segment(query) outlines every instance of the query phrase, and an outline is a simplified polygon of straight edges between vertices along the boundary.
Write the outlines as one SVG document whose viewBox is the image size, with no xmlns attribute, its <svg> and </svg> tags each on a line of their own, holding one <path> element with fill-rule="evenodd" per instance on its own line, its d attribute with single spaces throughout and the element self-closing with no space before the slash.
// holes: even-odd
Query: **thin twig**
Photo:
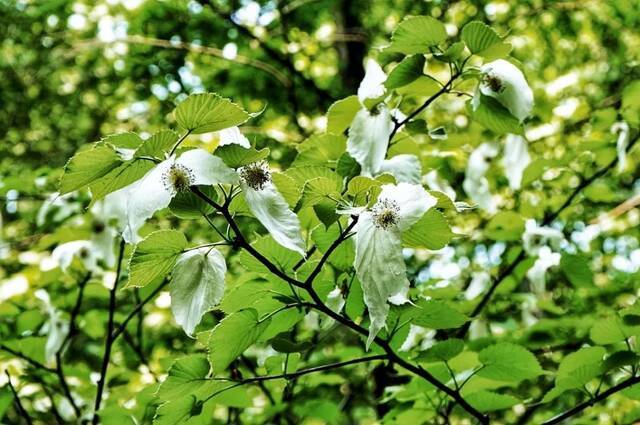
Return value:
<svg viewBox="0 0 640 425">
<path fill-rule="evenodd" d="M 125 241 L 122 239 L 120 243 L 116 275 L 113 283 L 113 287 L 110 290 L 109 311 L 106 336 L 105 341 L 105 346 L 100 375 L 98 383 L 94 407 L 94 412 L 92 420 L 92 425 L 97 425 L 100 421 L 98 412 L 99 412 L 106 379 L 111 352 L 112 345 L 114 340 L 113 336 L 114 320 L 116 305 L 116 295 L 122 267 L 125 245 Z"/>
<path fill-rule="evenodd" d="M 13 395 L 18 412 L 29 425 L 34 424 L 31 418 L 24 407 L 21 402 L 18 394 L 15 388 L 12 383 L 10 373 L 5 369 L 5 374 L 7 378 L 8 384 Z"/>
<path fill-rule="evenodd" d="M 0 350 L 6 351 L 6 352 L 26 361 L 26 362 L 30 364 L 36 368 L 47 372 L 55 374 L 56 370 L 45 365 L 35 360 L 24 354 L 5 345 L 0 343 Z"/>
<path fill-rule="evenodd" d="M 640 376 L 635 376 L 624 381 L 610 388 L 596 396 L 586 401 L 543 423 L 543 425 L 550 425 L 557 424 L 577 414 L 614 394 L 640 382 Z"/>
</svg>

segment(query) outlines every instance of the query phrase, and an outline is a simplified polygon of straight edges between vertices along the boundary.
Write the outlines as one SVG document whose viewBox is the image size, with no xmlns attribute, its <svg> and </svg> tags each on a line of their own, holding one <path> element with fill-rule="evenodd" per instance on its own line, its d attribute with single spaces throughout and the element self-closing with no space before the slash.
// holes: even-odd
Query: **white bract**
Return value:
<svg viewBox="0 0 640 425">
<path fill-rule="evenodd" d="M 522 136 L 510 134 L 506 138 L 502 163 L 502 164 L 505 169 L 505 173 L 509 182 L 509 185 L 512 190 L 520 190 L 524 170 L 525 170 L 531 161 L 526 140 Z"/>
<path fill-rule="evenodd" d="M 378 63 L 372 59 L 368 59 L 365 64 L 365 75 L 359 86 L 357 93 L 359 100 L 363 105 L 367 99 L 378 99 L 384 96 L 386 89 L 383 82 L 388 78 Z"/>
<path fill-rule="evenodd" d="M 157 211 L 167 207 L 178 192 L 187 191 L 193 185 L 232 184 L 238 182 L 238 177 L 234 170 L 225 165 L 221 159 L 202 149 L 196 149 L 185 152 L 177 158 L 173 156 L 160 163 L 146 174 L 142 179 L 125 188 L 127 192 L 127 220 L 123 235 L 124 239 L 129 243 L 133 243 L 139 240 L 138 232 L 147 219 Z"/>
<path fill-rule="evenodd" d="M 541 248 L 551 245 L 556 250 L 560 249 L 560 245 L 564 240 L 564 236 L 561 231 L 547 226 L 539 226 L 534 219 L 528 219 L 525 224 L 525 231 L 522 238 L 523 240 L 523 246 L 526 252 L 531 255 L 538 255 Z"/>
<path fill-rule="evenodd" d="M 465 291 L 464 295 L 465 299 L 469 300 L 473 300 L 485 291 L 491 281 L 491 277 L 489 273 L 484 271 L 474 273 L 473 277 L 470 284 Z"/>
<path fill-rule="evenodd" d="M 226 263 L 222 254 L 213 247 L 201 247 L 184 253 L 178 258 L 172 274 L 173 278 L 170 285 L 171 307 L 175 321 L 182 327 L 187 335 L 192 336 L 196 327 L 200 322 L 204 314 L 219 304 L 224 294 L 225 286 Z"/>
<path fill-rule="evenodd" d="M 62 320 L 59 313 L 52 304 L 48 292 L 42 289 L 40 289 L 35 292 L 35 296 L 43 302 L 49 318 L 42 328 L 42 332 L 48 336 L 45 345 L 45 358 L 47 362 L 51 362 L 55 359 L 56 353 L 60 350 L 69 331 L 69 324 Z"/>
<path fill-rule="evenodd" d="M 336 286 L 328 295 L 325 303 L 328 308 L 335 313 L 340 313 L 342 310 L 346 302 L 341 291 L 340 287 Z M 322 320 L 321 329 L 325 330 L 330 328 L 334 324 L 335 320 L 329 317 L 324 317 Z"/>
<path fill-rule="evenodd" d="M 416 155 L 408 154 L 399 154 L 387 160 L 384 160 L 379 171 L 381 173 L 388 173 L 394 176 L 399 183 L 403 182 L 405 183 L 420 184 L 422 176 L 422 168 L 419 160 Z"/>
<path fill-rule="evenodd" d="M 532 291 L 537 294 L 541 294 L 545 292 L 546 288 L 546 273 L 549 268 L 559 265 L 561 257 L 561 254 L 552 252 L 550 248 L 546 246 L 542 246 L 538 252 L 538 257 L 532 267 L 527 272 L 527 277 L 531 284 Z"/>
<path fill-rule="evenodd" d="M 498 145 L 491 143 L 483 143 L 472 152 L 468 160 L 463 188 L 470 198 L 474 202 L 481 208 L 492 214 L 497 211 L 496 203 L 490 191 L 489 184 L 485 174 L 488 170 L 490 165 L 488 159 L 495 157 L 499 151 Z"/>
<path fill-rule="evenodd" d="M 482 95 L 494 98 L 522 123 L 531 113 L 533 106 L 533 93 L 526 80 L 522 72 L 513 64 L 503 59 L 499 59 L 481 66 L 481 81 L 473 100 L 473 106 L 476 110 L 480 103 L 480 96 Z"/>
<path fill-rule="evenodd" d="M 284 247 L 297 252 L 305 257 L 305 244 L 301 232 L 300 222 L 296 214 L 292 212 L 283 196 L 279 192 L 272 181 L 270 171 L 267 164 L 263 162 L 259 162 L 243 167 L 239 170 L 240 178 L 240 185 L 242 189 L 249 209 L 252 213 L 268 231 L 275 241 Z"/>
<path fill-rule="evenodd" d="M 402 252 L 402 244 L 401 233 L 415 223 L 432 207 L 438 202 L 420 185 L 401 183 L 397 185 L 383 185 L 377 201 L 371 210 L 362 211 L 356 226 L 354 267 L 363 289 L 365 305 L 367 305 L 371 322 L 367 342 L 367 350 L 379 331 L 386 326 L 386 320 L 389 309 L 388 303 L 401 304 L 408 301 L 406 297 L 409 287 L 409 283 L 406 276 L 406 268 Z"/>
<path fill-rule="evenodd" d="M 72 263 L 74 257 L 79 258 L 84 267 L 88 271 L 95 271 L 99 268 L 97 263 L 99 258 L 97 250 L 95 250 L 92 242 L 87 240 L 78 240 L 61 244 L 56 247 L 51 254 L 54 261 L 55 260 L 64 273 L 66 272 Z"/>
<path fill-rule="evenodd" d="M 378 173 L 386 156 L 390 134 L 392 130 L 392 123 L 388 108 L 383 104 L 379 104 L 373 112 L 364 107 L 357 112 L 350 126 L 347 144 L 347 152 L 361 165 L 361 175 L 370 177 Z"/>
<path fill-rule="evenodd" d="M 623 121 L 614 123 L 611 128 L 611 132 L 618 135 L 616 145 L 618 164 L 618 171 L 619 173 L 623 172 L 626 167 L 626 152 L 629 142 L 629 126 L 626 122 Z"/>
<path fill-rule="evenodd" d="M 235 126 L 219 131 L 219 138 L 220 136 L 219 146 L 229 145 L 232 144 L 236 144 L 247 149 L 251 147 L 249 140 L 240 132 L 239 127 Z"/>
</svg>

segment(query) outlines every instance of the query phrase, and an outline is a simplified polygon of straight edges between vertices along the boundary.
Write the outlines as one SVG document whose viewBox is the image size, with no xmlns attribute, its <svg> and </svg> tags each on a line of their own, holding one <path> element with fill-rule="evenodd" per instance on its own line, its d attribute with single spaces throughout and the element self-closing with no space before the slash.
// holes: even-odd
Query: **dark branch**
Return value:
<svg viewBox="0 0 640 425">
<path fill-rule="evenodd" d="M 29 425 L 34 424 L 31 418 L 23 406 L 16 390 L 12 383 L 10 374 L 6 369 L 5 372 L 10 389 L 14 397 L 15 403 L 18 411 L 20 415 Z"/>
<path fill-rule="evenodd" d="M 114 281 L 113 286 L 110 290 L 109 309 L 108 321 L 105 342 L 105 347 L 96 395 L 94 406 L 94 412 L 92 420 L 93 425 L 97 425 L 100 421 L 98 412 L 99 412 L 102 399 L 111 352 L 112 345 L 114 340 L 113 336 L 114 320 L 116 305 L 116 295 L 121 273 L 125 246 L 125 241 L 121 239 L 120 244 L 119 251 L 116 274 Z"/>
<path fill-rule="evenodd" d="M 624 381 L 610 388 L 596 396 L 578 405 L 555 417 L 543 423 L 543 425 L 550 425 L 557 424 L 577 414 L 599 402 L 604 400 L 610 396 L 631 386 L 637 383 L 640 383 L 640 376 L 635 376 Z"/>
</svg>

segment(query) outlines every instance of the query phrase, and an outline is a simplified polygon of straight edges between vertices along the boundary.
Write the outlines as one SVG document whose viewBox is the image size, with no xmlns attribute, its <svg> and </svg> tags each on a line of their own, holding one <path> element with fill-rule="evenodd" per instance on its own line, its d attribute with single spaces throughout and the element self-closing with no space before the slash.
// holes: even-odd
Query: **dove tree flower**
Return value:
<svg viewBox="0 0 640 425">
<path fill-rule="evenodd" d="M 385 173 L 392 174 L 398 182 L 419 183 L 421 178 L 422 171 L 420 162 L 417 156 L 408 154 L 401 154 L 385 160 L 389 144 L 389 136 L 393 129 L 392 116 L 403 119 L 404 115 L 397 109 L 390 111 L 384 103 L 377 103 L 384 97 L 386 90 L 384 84 L 387 77 L 381 67 L 374 60 L 370 59 L 366 62 L 365 75 L 358 89 L 358 98 L 362 107 L 356 114 L 349 128 L 349 133 L 347 143 L 347 152 L 361 165 L 361 175 L 370 177 Z"/>
<path fill-rule="evenodd" d="M 48 319 L 43 326 L 42 332 L 48 336 L 45 345 L 45 358 L 47 362 L 52 362 L 55 358 L 56 353 L 60 350 L 69 331 L 69 324 L 61 318 L 60 314 L 57 309 L 53 306 L 48 292 L 44 289 L 40 289 L 35 292 L 35 295 L 44 305 L 48 315 Z"/>
<path fill-rule="evenodd" d="M 630 129 L 628 124 L 624 121 L 620 121 L 613 124 L 611 128 L 611 132 L 618 135 L 618 138 L 616 143 L 616 147 L 618 162 L 618 172 L 620 173 L 624 171 L 626 167 L 626 152 L 629 142 L 629 135 Z"/>
<path fill-rule="evenodd" d="M 498 60 L 485 64 L 481 68 L 481 80 L 473 100 L 473 106 L 476 110 L 480 104 L 481 96 L 487 96 L 495 99 L 511 113 L 515 117 L 521 122 L 525 120 L 531 113 L 533 106 L 533 93 L 526 80 L 522 71 L 510 62 L 503 59 Z"/>
<path fill-rule="evenodd" d="M 266 162 L 261 161 L 240 168 L 238 172 L 240 176 L 240 185 L 246 200 L 249 209 L 252 213 L 269 232 L 276 242 L 286 248 L 298 252 L 305 257 L 305 244 L 301 234 L 300 222 L 296 214 L 292 211 L 284 198 L 273 184 L 270 170 Z"/>
<path fill-rule="evenodd" d="M 485 175 L 488 170 L 490 165 L 488 160 L 497 156 L 499 149 L 497 144 L 489 143 L 483 143 L 471 153 L 467 165 L 465 176 L 463 183 L 463 188 L 470 198 L 474 202 L 481 208 L 492 214 L 497 211 L 497 206 L 489 187 L 489 183 Z"/>
<path fill-rule="evenodd" d="M 370 320 L 369 335 L 367 341 L 367 349 L 380 330 L 385 327 L 389 308 L 388 302 L 395 304 L 402 304 L 408 301 L 406 297 L 409 287 L 409 282 L 406 276 L 406 267 L 402 253 L 402 232 L 408 229 L 414 224 L 432 207 L 438 202 L 420 185 L 405 183 L 396 184 L 383 185 L 377 201 L 372 208 L 361 212 L 356 226 L 355 243 L 355 257 L 354 266 L 363 290 L 364 299 L 369 311 Z"/>
<path fill-rule="evenodd" d="M 530 163 L 531 159 L 526 141 L 522 136 L 510 134 L 506 137 L 502 162 L 511 190 L 520 190 L 522 179 L 524 171 Z"/>
<path fill-rule="evenodd" d="M 166 208 L 177 193 L 187 191 L 193 185 L 231 184 L 238 183 L 238 177 L 235 171 L 229 167 L 219 158 L 202 149 L 195 149 L 182 153 L 178 158 L 174 155 L 161 162 L 148 172 L 138 181 L 125 188 L 127 194 L 126 213 L 127 219 L 123 234 L 124 239 L 131 244 L 139 240 L 138 232 L 147 219 L 151 217 L 156 211 Z"/>
</svg>

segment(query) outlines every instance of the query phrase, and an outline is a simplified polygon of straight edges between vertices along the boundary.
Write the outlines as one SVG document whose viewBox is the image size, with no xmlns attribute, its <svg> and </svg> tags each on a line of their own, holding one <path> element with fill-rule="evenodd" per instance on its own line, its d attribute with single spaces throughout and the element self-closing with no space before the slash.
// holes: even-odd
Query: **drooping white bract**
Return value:
<svg viewBox="0 0 640 425">
<path fill-rule="evenodd" d="M 44 289 L 40 289 L 35 292 L 35 296 L 43 302 L 49 318 L 41 330 L 48 336 L 45 345 L 45 358 L 48 363 L 55 359 L 56 354 L 60 349 L 69 331 L 69 324 L 61 318 L 59 313 L 56 308 L 52 305 L 48 292 Z"/>
<path fill-rule="evenodd" d="M 249 209 L 252 213 L 268 231 L 275 241 L 284 247 L 297 252 L 305 257 L 305 244 L 301 232 L 300 222 L 296 214 L 292 211 L 284 198 L 279 192 L 273 183 L 268 165 L 262 161 L 242 167 L 239 171 L 240 177 L 240 185 L 242 189 Z"/>
<path fill-rule="evenodd" d="M 522 136 L 509 134 L 506 138 L 502 163 L 510 186 L 512 190 L 520 190 L 524 170 L 525 170 L 531 161 L 526 140 Z"/>
<path fill-rule="evenodd" d="M 432 190 L 438 191 L 443 193 L 447 195 L 452 201 L 455 201 L 457 195 L 455 189 L 443 178 L 439 175 L 437 170 L 433 169 L 422 177 L 422 181 Z"/>
<path fill-rule="evenodd" d="M 481 271 L 474 274 L 470 284 L 465 291 L 464 295 L 465 299 L 470 300 L 474 299 L 484 292 L 489 285 L 491 278 L 490 274 L 486 271 Z"/>
<path fill-rule="evenodd" d="M 559 265 L 561 257 L 561 254 L 552 252 L 548 246 L 542 246 L 538 252 L 538 257 L 532 267 L 527 272 L 527 277 L 531 283 L 532 291 L 537 294 L 541 294 L 545 292 L 546 288 L 546 273 L 549 268 Z"/>
<path fill-rule="evenodd" d="M 489 183 L 485 176 L 489 168 L 489 164 L 488 159 L 495 157 L 499 151 L 498 145 L 491 143 L 483 143 L 472 152 L 468 160 L 463 188 L 469 196 L 479 207 L 492 214 L 497 211 L 497 206 L 489 187 Z"/>
<path fill-rule="evenodd" d="M 541 248 L 549 246 L 549 245 L 556 250 L 560 249 L 560 245 L 564 240 L 564 235 L 560 230 L 545 226 L 538 226 L 537 222 L 533 219 L 528 219 L 525 224 L 525 231 L 522 237 L 524 250 L 530 255 L 538 255 Z"/>
<path fill-rule="evenodd" d="M 104 199 L 98 201 L 92 206 L 90 210 L 93 216 L 93 231 L 91 240 L 93 249 L 98 257 L 104 261 L 106 265 L 110 268 L 114 266 L 116 261 L 115 246 L 116 242 L 116 238 L 123 230 L 126 224 L 126 219 L 128 195 L 128 191 L 124 188 L 108 194 Z"/>
<path fill-rule="evenodd" d="M 98 252 L 95 250 L 92 242 L 88 240 L 77 240 L 58 245 L 53 251 L 51 255 L 54 261 L 56 261 L 63 272 L 66 272 L 72 263 L 74 257 L 79 258 L 86 270 L 93 272 L 98 269 Z"/>
<path fill-rule="evenodd" d="M 357 112 L 349 128 L 347 144 L 347 152 L 361 165 L 361 175 L 370 177 L 378 173 L 382 165 L 386 155 L 389 141 L 388 139 L 392 129 L 392 123 L 388 108 L 384 104 L 380 104 L 373 111 L 363 108 Z"/>
<path fill-rule="evenodd" d="M 342 293 L 340 287 L 336 286 L 328 295 L 325 303 L 328 308 L 335 313 L 340 313 L 342 310 L 346 302 Z M 331 327 L 335 321 L 329 317 L 323 317 L 321 325 L 321 329 L 325 330 Z"/>
<path fill-rule="evenodd" d="M 379 171 L 381 173 L 388 173 L 394 176 L 397 182 L 411 183 L 414 184 L 420 184 L 422 176 L 422 168 L 419 160 L 417 156 L 412 154 L 399 154 L 387 160 L 384 160 Z"/>
<path fill-rule="evenodd" d="M 378 99 L 384 96 L 386 89 L 383 82 L 388 78 L 378 63 L 372 59 L 368 59 L 365 64 L 365 75 L 359 86 L 357 93 L 360 102 L 364 105 L 367 99 Z"/>
<path fill-rule="evenodd" d="M 373 208 L 362 212 L 356 225 L 354 266 L 363 290 L 365 304 L 367 305 L 371 322 L 367 342 L 367 350 L 379 331 L 386 326 L 386 319 L 389 309 L 388 301 L 398 305 L 407 301 L 406 295 L 409 288 L 402 250 L 401 233 L 415 223 L 432 207 L 437 203 L 436 199 L 427 193 L 423 186 L 406 183 L 401 183 L 397 185 L 383 185 L 377 201 Z"/>
<path fill-rule="evenodd" d="M 225 286 L 226 263 L 222 254 L 213 247 L 201 247 L 184 253 L 178 258 L 172 274 L 173 278 L 170 285 L 171 307 L 175 321 L 182 327 L 187 335 L 192 336 L 196 327 L 200 322 L 204 314 L 219 304 L 224 294 Z"/>
<path fill-rule="evenodd" d="M 236 144 L 248 149 L 252 146 L 251 145 L 247 137 L 242 134 L 237 126 L 235 126 L 219 131 L 219 138 L 220 136 L 219 146 L 229 145 L 232 144 Z"/>
<path fill-rule="evenodd" d="M 629 142 L 629 125 L 624 121 L 613 123 L 611 128 L 611 132 L 618 135 L 616 145 L 618 164 L 618 171 L 619 173 L 623 172 L 626 167 L 626 152 Z"/>
<path fill-rule="evenodd" d="M 202 149 L 195 149 L 185 152 L 177 158 L 173 156 L 160 163 L 146 174 L 143 178 L 127 187 L 127 222 L 123 234 L 124 239 L 131 244 L 139 240 L 138 231 L 146 221 L 157 211 L 167 207 L 170 203 L 172 198 L 180 191 L 187 191 L 191 185 L 233 184 L 238 182 L 238 177 L 234 170 L 225 165 L 221 159 Z"/>
<path fill-rule="evenodd" d="M 503 59 L 500 59 L 486 64 L 481 67 L 482 78 L 473 100 L 473 106 L 476 110 L 480 103 L 480 94 L 494 98 L 522 123 L 531 113 L 533 106 L 533 93 L 526 80 L 522 72 L 513 64 Z"/>
</svg>

